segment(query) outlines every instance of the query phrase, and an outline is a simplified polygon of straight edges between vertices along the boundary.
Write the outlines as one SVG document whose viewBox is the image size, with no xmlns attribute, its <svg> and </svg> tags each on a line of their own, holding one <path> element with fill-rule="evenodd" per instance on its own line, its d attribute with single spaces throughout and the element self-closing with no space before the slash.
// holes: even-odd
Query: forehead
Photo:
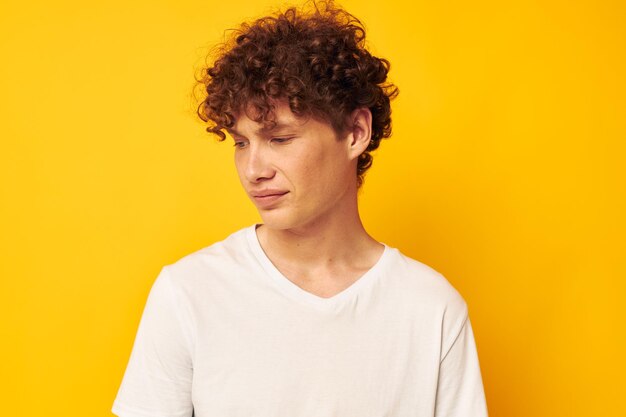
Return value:
<svg viewBox="0 0 626 417">
<path fill-rule="evenodd" d="M 235 122 L 232 127 L 226 129 L 230 133 L 234 133 L 246 131 L 252 131 L 262 133 L 286 129 L 299 129 L 307 126 L 310 117 L 300 117 L 292 112 L 288 104 L 282 101 L 272 103 L 273 109 L 268 114 L 265 120 L 260 120 L 261 117 L 257 109 L 251 105 L 246 106 L 244 110 L 240 111 L 235 118 Z"/>
</svg>

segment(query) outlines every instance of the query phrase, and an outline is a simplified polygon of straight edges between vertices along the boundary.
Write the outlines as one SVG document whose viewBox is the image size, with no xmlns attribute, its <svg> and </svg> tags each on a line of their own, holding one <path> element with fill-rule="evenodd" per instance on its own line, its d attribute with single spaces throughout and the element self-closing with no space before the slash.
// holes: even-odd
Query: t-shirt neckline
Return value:
<svg viewBox="0 0 626 417">
<path fill-rule="evenodd" d="M 348 287 L 331 297 L 326 298 L 318 296 L 301 288 L 282 274 L 269 258 L 261 246 L 256 233 L 257 224 L 253 224 L 246 229 L 246 237 L 251 250 L 265 271 L 284 293 L 296 301 L 307 304 L 321 310 L 331 310 L 353 297 L 361 290 L 370 285 L 379 277 L 390 257 L 393 248 L 380 241 L 384 246 L 383 252 L 375 264 Z"/>
</svg>

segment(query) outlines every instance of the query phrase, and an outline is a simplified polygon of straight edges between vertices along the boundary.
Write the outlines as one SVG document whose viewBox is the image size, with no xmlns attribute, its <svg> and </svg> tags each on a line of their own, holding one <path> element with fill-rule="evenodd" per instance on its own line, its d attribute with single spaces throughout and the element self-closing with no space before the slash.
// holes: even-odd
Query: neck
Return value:
<svg viewBox="0 0 626 417">
<path fill-rule="evenodd" d="M 317 270 L 339 265 L 349 265 L 370 266 L 378 257 L 384 247 L 367 233 L 359 216 L 356 197 L 337 207 L 332 216 L 323 217 L 312 223 L 289 229 L 274 229 L 266 225 L 258 226 L 257 233 L 260 244 L 271 259 L 288 263 L 301 270 Z"/>
</svg>

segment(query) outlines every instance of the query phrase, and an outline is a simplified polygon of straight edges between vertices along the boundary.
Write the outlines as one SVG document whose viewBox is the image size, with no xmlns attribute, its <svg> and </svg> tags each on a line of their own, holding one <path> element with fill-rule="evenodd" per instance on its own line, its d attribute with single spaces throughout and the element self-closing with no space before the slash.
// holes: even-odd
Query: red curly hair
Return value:
<svg viewBox="0 0 626 417">
<path fill-rule="evenodd" d="M 210 125 L 206 130 L 217 135 L 221 141 L 226 138 L 224 130 L 233 126 L 237 115 L 252 108 L 255 122 L 273 123 L 273 101 L 286 100 L 295 116 L 316 116 L 328 122 L 340 136 L 345 130 L 347 118 L 357 108 L 368 107 L 372 114 L 372 133 L 369 145 L 359 158 L 357 165 L 357 184 L 362 185 L 364 175 L 373 162 L 370 152 L 378 148 L 382 138 L 391 136 L 391 113 L 390 100 L 397 96 L 398 88 L 386 80 L 390 65 L 388 61 L 371 55 L 365 47 L 365 29 L 358 19 L 329 1 L 313 1 L 311 10 L 290 8 L 273 16 L 263 17 L 251 23 L 244 23 L 217 49 L 218 53 L 211 66 L 205 68 L 198 82 L 202 84 L 205 96 L 197 109 L 198 116 Z"/>
</svg>

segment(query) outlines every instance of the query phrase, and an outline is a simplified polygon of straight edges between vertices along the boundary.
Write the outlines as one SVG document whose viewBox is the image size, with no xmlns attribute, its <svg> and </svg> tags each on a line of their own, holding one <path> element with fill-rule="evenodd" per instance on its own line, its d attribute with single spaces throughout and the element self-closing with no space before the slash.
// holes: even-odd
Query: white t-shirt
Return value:
<svg viewBox="0 0 626 417">
<path fill-rule="evenodd" d="M 333 297 L 323 298 L 303 290 L 280 273 L 262 250 L 253 225 L 234 233 L 224 240 L 186 256 L 174 263 L 163 267 L 152 287 L 145 306 L 127 368 L 112 409 L 113 414 L 124 417 L 258 417 L 484 417 L 487 411 L 475 342 L 465 300 L 440 273 L 386 245 L 383 254 L 374 266 L 349 287 Z"/>
</svg>

